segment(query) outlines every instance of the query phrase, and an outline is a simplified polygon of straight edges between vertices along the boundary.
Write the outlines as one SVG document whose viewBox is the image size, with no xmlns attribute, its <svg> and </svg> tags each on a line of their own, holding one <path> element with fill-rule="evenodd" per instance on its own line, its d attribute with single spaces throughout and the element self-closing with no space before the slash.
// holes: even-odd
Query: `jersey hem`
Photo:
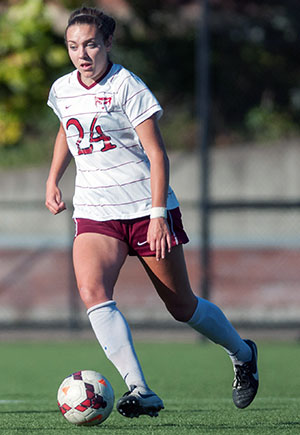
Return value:
<svg viewBox="0 0 300 435">
<path fill-rule="evenodd" d="M 124 216 L 113 216 L 101 217 L 101 219 L 98 219 L 94 216 L 82 213 L 80 214 L 76 214 L 76 212 L 74 212 L 72 218 L 75 219 L 79 218 L 80 219 L 88 219 L 101 222 L 113 220 L 128 220 L 140 218 L 147 216 L 150 216 L 151 208 L 148 208 L 150 209 L 146 209 L 143 213 L 140 212 Z M 179 207 L 179 204 L 174 204 L 174 205 L 168 208 L 167 209 L 167 210 L 171 210 L 175 209 Z"/>
</svg>

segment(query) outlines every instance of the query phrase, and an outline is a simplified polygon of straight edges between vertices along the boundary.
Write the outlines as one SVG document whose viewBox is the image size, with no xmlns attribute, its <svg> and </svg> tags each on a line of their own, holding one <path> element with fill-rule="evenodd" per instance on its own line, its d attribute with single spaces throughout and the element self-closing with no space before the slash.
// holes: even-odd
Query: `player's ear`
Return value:
<svg viewBox="0 0 300 435">
<path fill-rule="evenodd" d="M 112 47 L 113 35 L 110 35 L 106 41 L 105 44 L 107 53 L 108 51 L 109 53 Z"/>
</svg>

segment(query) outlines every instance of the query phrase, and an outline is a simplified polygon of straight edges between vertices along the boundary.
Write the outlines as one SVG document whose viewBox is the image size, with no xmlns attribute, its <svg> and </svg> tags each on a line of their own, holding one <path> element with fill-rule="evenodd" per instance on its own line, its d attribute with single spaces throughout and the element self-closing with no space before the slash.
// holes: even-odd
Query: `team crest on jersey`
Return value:
<svg viewBox="0 0 300 435">
<path fill-rule="evenodd" d="M 107 109 L 111 106 L 112 98 L 113 97 L 101 97 L 95 96 L 95 105 L 98 106 L 103 110 Z"/>
</svg>

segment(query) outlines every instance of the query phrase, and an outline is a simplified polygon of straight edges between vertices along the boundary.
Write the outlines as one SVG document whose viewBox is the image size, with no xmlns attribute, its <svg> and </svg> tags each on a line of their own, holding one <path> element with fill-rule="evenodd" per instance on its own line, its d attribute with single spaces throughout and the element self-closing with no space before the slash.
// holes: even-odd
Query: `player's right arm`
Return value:
<svg viewBox="0 0 300 435">
<path fill-rule="evenodd" d="M 46 199 L 45 204 L 48 209 L 55 215 L 66 209 L 66 205 L 62 200 L 62 195 L 60 190 L 58 186 L 59 182 L 70 162 L 72 158 L 72 156 L 68 148 L 65 131 L 61 123 L 60 127 L 56 137 L 52 161 L 46 185 Z"/>
</svg>

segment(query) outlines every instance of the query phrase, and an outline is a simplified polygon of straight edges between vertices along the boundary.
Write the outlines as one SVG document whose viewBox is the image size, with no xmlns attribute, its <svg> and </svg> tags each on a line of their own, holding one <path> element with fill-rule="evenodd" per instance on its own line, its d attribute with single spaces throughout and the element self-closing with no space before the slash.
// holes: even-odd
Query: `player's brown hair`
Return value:
<svg viewBox="0 0 300 435">
<path fill-rule="evenodd" d="M 69 27 L 75 24 L 94 24 L 102 35 L 104 43 L 106 42 L 110 36 L 114 33 L 116 25 L 115 20 L 111 17 L 105 14 L 97 8 L 87 7 L 84 6 L 73 11 L 70 16 L 68 22 L 65 32 L 65 40 L 66 38 L 66 34 Z"/>
</svg>

